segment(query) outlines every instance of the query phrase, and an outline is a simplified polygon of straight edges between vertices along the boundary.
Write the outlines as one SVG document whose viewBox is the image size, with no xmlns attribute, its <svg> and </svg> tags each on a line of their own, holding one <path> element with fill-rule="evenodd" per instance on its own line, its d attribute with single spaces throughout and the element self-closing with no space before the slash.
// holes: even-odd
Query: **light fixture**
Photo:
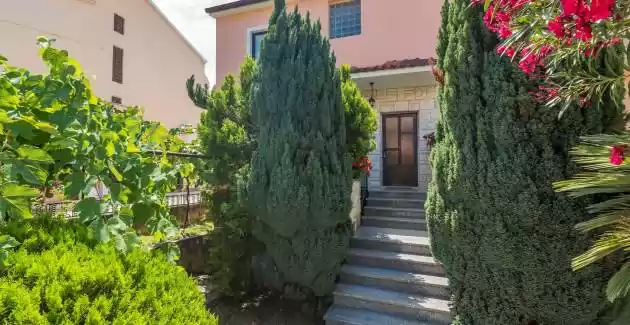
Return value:
<svg viewBox="0 0 630 325">
<path fill-rule="evenodd" d="M 371 90 L 371 95 L 369 99 L 368 100 L 371 106 L 374 107 L 375 107 L 376 101 L 374 97 L 374 82 L 370 82 Z"/>
</svg>

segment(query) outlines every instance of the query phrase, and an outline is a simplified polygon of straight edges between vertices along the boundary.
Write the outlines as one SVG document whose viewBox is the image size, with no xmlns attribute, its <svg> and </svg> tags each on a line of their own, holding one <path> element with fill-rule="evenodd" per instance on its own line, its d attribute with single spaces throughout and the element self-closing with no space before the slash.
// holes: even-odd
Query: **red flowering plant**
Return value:
<svg viewBox="0 0 630 325">
<path fill-rule="evenodd" d="M 362 156 L 358 161 L 353 162 L 352 166 L 353 176 L 354 179 L 358 179 L 362 176 L 365 175 L 370 176 L 370 175 L 372 168 L 372 163 L 370 159 L 366 156 Z"/>
<path fill-rule="evenodd" d="M 504 41 L 496 51 L 511 58 L 530 77 L 539 81 L 541 85 L 534 95 L 534 99 L 552 105 L 563 105 L 562 112 L 576 102 L 584 106 L 600 103 L 611 103 L 623 108 L 624 80 L 630 70 L 630 14 L 630 0 L 472 0 L 473 5 L 483 5 L 485 9 L 484 24 Z M 597 216 L 579 224 L 575 227 L 583 232 L 598 231 L 600 235 L 589 250 L 573 259 L 572 266 L 577 270 L 604 259 L 620 262 L 618 271 L 609 281 L 605 293 L 611 302 L 620 301 L 630 311 L 630 162 L 625 158 L 629 154 L 630 132 L 621 132 L 583 137 L 581 143 L 572 150 L 573 159 L 585 169 L 570 179 L 557 182 L 553 185 L 558 191 L 567 192 L 571 197 L 595 196 L 596 202 L 587 209 Z M 621 260 L 617 259 L 617 252 L 626 253 Z M 625 50 L 622 43 L 628 46 Z"/>
<path fill-rule="evenodd" d="M 551 105 L 564 104 L 564 108 L 575 102 L 585 105 L 599 101 L 607 91 L 624 87 L 624 70 L 630 70 L 630 60 L 623 70 L 614 63 L 629 60 L 630 48 L 625 51 L 618 45 L 627 41 L 630 30 L 630 1 L 626 0 L 472 0 L 472 5 L 485 5 L 484 22 L 488 29 L 496 33 L 503 41 L 496 51 L 513 59 L 526 74 L 543 82 L 546 90 L 554 89 L 552 98 L 543 94 L 546 103 Z"/>
</svg>

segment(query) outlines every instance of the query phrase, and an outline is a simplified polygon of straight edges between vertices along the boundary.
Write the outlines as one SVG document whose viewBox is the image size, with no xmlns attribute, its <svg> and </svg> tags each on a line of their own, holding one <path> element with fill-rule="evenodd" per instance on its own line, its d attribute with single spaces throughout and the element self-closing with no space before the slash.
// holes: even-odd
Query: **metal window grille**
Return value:
<svg viewBox="0 0 630 325">
<path fill-rule="evenodd" d="M 124 35 L 125 27 L 125 19 L 121 16 L 117 14 L 114 14 L 114 31 L 120 33 L 118 34 Z"/>
</svg>

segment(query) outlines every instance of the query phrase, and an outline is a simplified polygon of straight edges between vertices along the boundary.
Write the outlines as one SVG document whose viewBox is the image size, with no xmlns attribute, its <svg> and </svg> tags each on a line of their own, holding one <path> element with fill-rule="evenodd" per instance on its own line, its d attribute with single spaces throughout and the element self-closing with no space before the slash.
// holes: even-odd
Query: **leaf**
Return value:
<svg viewBox="0 0 630 325">
<path fill-rule="evenodd" d="M 66 191 L 66 195 L 71 198 L 78 197 L 82 192 L 86 185 L 85 173 L 81 172 L 75 170 L 69 177 L 66 181 L 65 187 Z"/>
<path fill-rule="evenodd" d="M 123 254 L 127 254 L 128 250 L 127 244 L 122 234 L 118 232 L 112 232 L 111 235 L 112 236 L 114 241 L 114 245 L 117 250 Z"/>
<path fill-rule="evenodd" d="M 31 207 L 29 200 L 24 198 L 16 197 L 0 197 L 0 212 L 6 213 L 11 217 L 21 219 L 28 219 L 32 218 L 32 214 Z"/>
<path fill-rule="evenodd" d="M 140 247 L 140 238 L 137 234 L 136 232 L 128 232 L 123 235 L 125 241 L 127 245 L 127 249 L 129 252 L 134 250 Z"/>
<path fill-rule="evenodd" d="M 139 148 L 133 143 L 129 142 L 128 144 L 127 142 L 127 150 L 126 148 L 127 153 L 136 153 L 140 152 Z"/>
<path fill-rule="evenodd" d="M 34 124 L 34 127 L 39 130 L 53 135 L 58 134 L 57 129 L 55 126 L 50 123 L 46 122 L 38 122 Z"/>
<path fill-rule="evenodd" d="M 39 195 L 39 191 L 33 188 L 26 186 L 14 184 L 5 184 L 0 191 L 3 197 L 10 197 L 8 198 L 15 197 L 36 197 Z"/>
<path fill-rule="evenodd" d="M 125 232 L 128 228 L 121 218 L 117 217 L 112 217 L 107 220 L 107 224 L 108 228 L 121 232 Z"/>
<path fill-rule="evenodd" d="M 8 235 L 0 235 L 0 249 L 7 249 L 19 247 L 20 243 L 12 237 Z"/>
<path fill-rule="evenodd" d="M 96 218 L 100 219 L 102 210 L 100 202 L 96 198 L 87 198 L 80 201 L 76 204 L 75 208 L 79 215 L 79 217 L 82 223 L 88 223 Z"/>
<path fill-rule="evenodd" d="M 95 236 L 98 241 L 106 243 L 109 242 L 110 238 L 110 234 L 108 228 L 108 227 L 104 222 L 102 217 L 97 218 L 91 222 L 89 226 L 95 231 Z"/>
<path fill-rule="evenodd" d="M 78 146 L 78 141 L 74 138 L 69 137 L 65 137 L 56 140 L 47 144 L 46 144 L 45 148 L 48 149 L 61 149 L 74 148 Z"/>
<path fill-rule="evenodd" d="M 0 109 L 0 123 L 10 123 L 14 120 L 11 119 L 6 111 Z"/>
<path fill-rule="evenodd" d="M 46 180 L 48 176 L 47 172 L 39 167 L 31 164 L 27 164 L 25 161 L 21 160 L 14 159 L 10 159 L 5 161 L 5 165 L 2 166 L 3 171 L 12 178 L 17 180 L 20 176 L 27 182 L 31 184 L 39 185 L 43 185 Z"/>
<path fill-rule="evenodd" d="M 33 146 L 27 145 L 21 145 L 17 150 L 18 155 L 22 158 L 32 161 L 41 163 L 50 164 L 54 163 L 53 158 L 45 151 L 39 148 Z"/>
<path fill-rule="evenodd" d="M 610 302 L 613 302 L 619 298 L 627 296 L 630 291 L 630 262 L 626 262 L 619 271 L 617 271 L 609 281 L 606 290 L 607 297 Z"/>
<path fill-rule="evenodd" d="M 116 180 L 117 182 L 121 182 L 123 178 L 122 174 L 117 170 L 112 161 L 108 161 L 108 167 L 110 171 Z"/>
<path fill-rule="evenodd" d="M 112 157 L 114 154 L 116 150 L 115 146 L 112 141 L 108 141 L 105 147 L 107 157 Z"/>
</svg>

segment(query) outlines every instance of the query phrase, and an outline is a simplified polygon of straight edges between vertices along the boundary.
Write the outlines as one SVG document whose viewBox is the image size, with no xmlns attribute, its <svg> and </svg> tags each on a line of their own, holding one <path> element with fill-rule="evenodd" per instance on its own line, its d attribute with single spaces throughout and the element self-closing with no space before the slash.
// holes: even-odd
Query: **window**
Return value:
<svg viewBox="0 0 630 325">
<path fill-rule="evenodd" d="M 258 32 L 253 32 L 250 34 L 251 42 L 250 46 L 251 50 L 251 55 L 255 60 L 259 57 L 261 49 L 262 42 L 264 38 L 267 33 L 267 31 L 256 31 Z"/>
<path fill-rule="evenodd" d="M 111 101 L 111 102 L 115 104 L 120 104 L 118 105 L 122 104 L 122 100 L 121 98 L 116 96 L 112 96 Z"/>
<path fill-rule="evenodd" d="M 114 31 L 119 33 L 120 34 L 124 35 L 125 21 L 125 19 L 117 14 L 114 14 Z"/>
<path fill-rule="evenodd" d="M 353 0 L 332 4 L 330 7 L 330 38 L 339 38 L 361 34 L 361 0 Z"/>
<path fill-rule="evenodd" d="M 113 54 L 112 77 L 112 81 L 122 84 L 123 82 L 123 53 L 124 55 L 123 49 L 115 46 L 113 48 Z"/>
</svg>

